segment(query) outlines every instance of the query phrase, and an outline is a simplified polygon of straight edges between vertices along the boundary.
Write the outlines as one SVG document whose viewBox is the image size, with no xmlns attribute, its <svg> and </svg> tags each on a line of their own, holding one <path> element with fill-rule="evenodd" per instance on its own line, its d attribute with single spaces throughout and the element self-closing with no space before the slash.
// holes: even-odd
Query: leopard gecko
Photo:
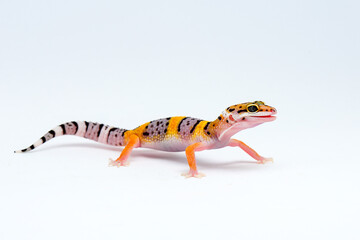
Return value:
<svg viewBox="0 0 360 240">
<path fill-rule="evenodd" d="M 274 116 L 277 112 L 275 108 L 267 105 L 261 101 L 256 101 L 233 105 L 224 110 L 216 120 L 212 121 L 207 121 L 190 117 L 180 116 L 164 118 L 148 122 L 132 130 L 128 130 L 97 123 L 85 121 L 74 121 L 61 124 L 49 131 L 36 142 L 29 147 L 21 150 L 15 151 L 17 153 L 27 152 L 33 149 L 55 137 L 65 135 L 73 135 L 82 137 L 113 146 L 125 146 L 120 155 L 116 160 L 110 159 L 109 165 L 114 166 L 124 166 L 128 165 L 127 159 L 134 148 L 147 148 L 171 152 L 185 151 L 190 170 L 182 175 L 186 177 L 201 177 L 205 175 L 198 172 L 196 164 L 195 152 L 210 149 L 222 148 L 227 146 L 234 147 L 239 147 L 247 153 L 259 163 L 263 163 L 274 160 L 267 158 L 261 156 L 254 150 L 241 141 L 230 137 L 242 130 L 249 128 L 254 127 L 266 122 L 274 121 L 277 118 Z"/>
</svg>

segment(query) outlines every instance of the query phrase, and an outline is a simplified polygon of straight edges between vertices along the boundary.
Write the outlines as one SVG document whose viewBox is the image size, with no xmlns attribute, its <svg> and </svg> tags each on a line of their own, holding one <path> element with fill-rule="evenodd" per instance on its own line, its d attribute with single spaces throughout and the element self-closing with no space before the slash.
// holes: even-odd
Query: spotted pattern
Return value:
<svg viewBox="0 0 360 240">
<path fill-rule="evenodd" d="M 191 132 L 192 134 L 196 127 L 202 120 L 195 118 L 186 117 L 179 123 L 178 128 L 179 135 L 182 139 L 186 139 L 191 137 Z"/>
<path fill-rule="evenodd" d="M 78 124 L 75 122 L 70 122 L 60 125 L 64 131 L 65 128 L 65 132 L 63 132 L 63 134 L 74 135 L 77 133 L 78 128 Z"/>
<path fill-rule="evenodd" d="M 123 146 L 124 144 L 124 135 L 127 130 L 118 128 L 111 128 L 109 131 L 107 141 L 108 144 L 115 146 Z"/>
<path fill-rule="evenodd" d="M 159 141 L 163 139 L 164 139 L 168 130 L 169 122 L 170 122 L 170 118 L 162 118 L 164 119 L 160 119 L 152 121 L 147 125 L 146 125 L 144 130 L 143 135 L 145 138 L 152 138 L 153 140 L 157 140 Z"/>
<path fill-rule="evenodd" d="M 203 129 L 206 134 L 206 135 L 210 136 L 211 134 L 210 130 L 208 128 L 211 122 L 206 122 L 206 125 L 204 127 L 204 129 Z"/>
<path fill-rule="evenodd" d="M 125 133 L 129 130 L 112 127 L 111 126 L 97 123 L 84 121 L 72 121 L 60 125 L 54 128 L 41 137 L 39 140 L 29 147 L 15 152 L 26 152 L 31 150 L 52 139 L 52 138 L 64 135 L 75 135 L 103 143 L 115 146 L 125 146 Z"/>
<path fill-rule="evenodd" d="M 55 132 L 52 130 L 51 130 L 42 137 L 46 140 L 44 142 L 49 140 L 55 137 Z"/>
<path fill-rule="evenodd" d="M 99 135 L 101 128 L 100 130 L 100 125 L 104 126 L 101 124 L 89 122 L 87 125 L 87 128 L 84 137 L 88 139 L 90 139 L 96 141 L 98 140 L 100 133 Z"/>
<path fill-rule="evenodd" d="M 235 111 L 239 114 L 246 112 L 247 112 L 247 106 L 250 104 L 255 104 L 259 106 L 265 105 L 264 102 L 260 101 L 255 101 L 253 102 L 248 102 L 246 103 L 233 105 L 227 108 L 226 111 L 227 113 L 231 113 Z M 268 109 L 262 110 L 263 109 L 259 109 L 259 111 L 269 111 Z M 219 120 L 221 120 L 220 118 Z"/>
<path fill-rule="evenodd" d="M 236 112 L 239 114 L 243 112 L 247 112 L 247 110 L 245 109 L 241 109 L 241 108 Z"/>
</svg>

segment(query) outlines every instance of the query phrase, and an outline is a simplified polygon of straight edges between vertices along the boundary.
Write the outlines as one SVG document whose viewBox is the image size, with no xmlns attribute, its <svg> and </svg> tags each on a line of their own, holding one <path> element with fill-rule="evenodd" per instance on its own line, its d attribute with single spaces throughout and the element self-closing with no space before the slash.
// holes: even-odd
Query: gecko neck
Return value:
<svg viewBox="0 0 360 240">
<path fill-rule="evenodd" d="M 216 125 L 215 126 L 214 131 L 219 141 L 223 143 L 227 143 L 231 138 L 234 135 L 240 131 L 244 130 L 245 129 L 255 127 L 265 122 L 254 122 L 245 120 L 241 121 L 232 121 L 229 119 L 223 117 L 223 115 L 220 115 L 219 118 L 212 122 Z"/>
</svg>

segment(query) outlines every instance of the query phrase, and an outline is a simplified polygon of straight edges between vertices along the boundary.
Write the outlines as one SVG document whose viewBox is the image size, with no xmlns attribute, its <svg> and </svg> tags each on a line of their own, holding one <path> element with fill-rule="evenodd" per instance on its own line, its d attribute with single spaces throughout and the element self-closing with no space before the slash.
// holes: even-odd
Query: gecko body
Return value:
<svg viewBox="0 0 360 240">
<path fill-rule="evenodd" d="M 189 173 L 182 174 L 187 177 L 201 177 L 204 175 L 199 173 L 196 166 L 195 153 L 197 151 L 220 148 L 228 146 L 233 147 L 239 147 L 260 163 L 264 163 L 273 159 L 261 156 L 244 143 L 231 137 L 239 131 L 259 125 L 266 122 L 274 121 L 277 118 L 274 116 L 277 112 L 275 108 L 264 104 L 262 101 L 255 101 L 230 106 L 220 114 L 216 120 L 212 121 L 207 121 L 195 118 L 182 116 L 164 118 L 148 122 L 132 130 L 123 129 L 103 124 L 85 121 L 74 121 L 65 123 L 58 126 L 49 131 L 37 141 L 29 147 L 15 152 L 18 153 L 30 151 L 55 137 L 65 135 L 73 135 L 82 137 L 113 146 L 125 146 L 119 158 L 115 160 L 110 160 L 110 165 L 115 166 L 123 166 L 128 165 L 127 160 L 132 150 L 139 147 L 171 152 L 185 151 L 190 169 Z"/>
</svg>

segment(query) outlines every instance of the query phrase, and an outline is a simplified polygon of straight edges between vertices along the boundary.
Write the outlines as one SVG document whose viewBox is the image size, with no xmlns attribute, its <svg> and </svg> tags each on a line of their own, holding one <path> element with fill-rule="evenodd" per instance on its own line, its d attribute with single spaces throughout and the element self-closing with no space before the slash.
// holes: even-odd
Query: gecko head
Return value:
<svg viewBox="0 0 360 240">
<path fill-rule="evenodd" d="M 266 122 L 274 121 L 277 118 L 274 116 L 277 112 L 275 108 L 267 105 L 261 101 L 257 101 L 253 102 L 250 102 L 229 106 L 222 114 L 225 120 L 229 120 L 227 122 L 234 124 L 247 123 L 251 125 L 251 123 L 258 125 L 259 124 Z"/>
<path fill-rule="evenodd" d="M 261 101 L 256 101 L 254 102 L 248 102 L 240 104 L 230 106 L 220 115 L 216 121 L 219 121 L 216 131 L 218 138 L 220 141 L 228 139 L 235 134 L 240 131 L 245 129 L 254 127 L 266 122 L 274 121 L 277 118 L 274 116 L 277 112 L 275 108 L 267 105 Z"/>
</svg>

